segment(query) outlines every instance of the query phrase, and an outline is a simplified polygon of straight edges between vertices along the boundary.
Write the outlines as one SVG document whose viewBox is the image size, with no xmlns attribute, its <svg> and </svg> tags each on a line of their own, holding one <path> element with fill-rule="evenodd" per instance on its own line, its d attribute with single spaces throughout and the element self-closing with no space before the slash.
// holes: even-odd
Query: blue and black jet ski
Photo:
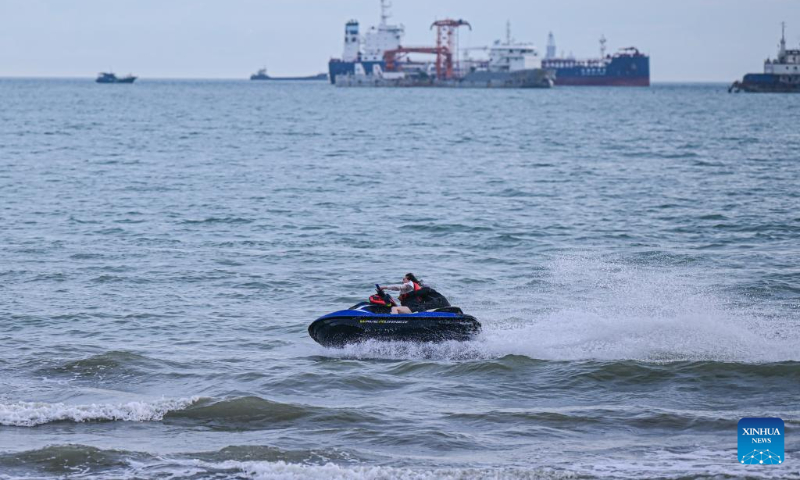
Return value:
<svg viewBox="0 0 800 480">
<path fill-rule="evenodd" d="M 408 305 L 414 313 L 408 314 L 391 314 L 391 307 L 397 305 L 393 298 L 376 285 L 377 293 L 369 298 L 369 302 L 359 303 L 347 309 L 328 314 L 314 321 L 308 328 L 309 334 L 316 342 L 327 347 L 340 347 L 365 341 L 371 339 L 385 341 L 440 342 L 450 340 L 467 341 L 472 339 L 481 332 L 481 324 L 472 316 L 464 314 L 460 308 L 451 306 L 445 297 L 428 287 L 409 293 L 403 303 Z"/>
</svg>

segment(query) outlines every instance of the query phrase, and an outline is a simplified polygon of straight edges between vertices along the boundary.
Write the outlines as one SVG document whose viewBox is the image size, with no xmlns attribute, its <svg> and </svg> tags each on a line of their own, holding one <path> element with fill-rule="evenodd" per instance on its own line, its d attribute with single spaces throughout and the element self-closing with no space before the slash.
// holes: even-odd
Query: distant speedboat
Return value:
<svg viewBox="0 0 800 480">
<path fill-rule="evenodd" d="M 130 74 L 124 77 L 118 77 L 113 73 L 99 73 L 96 82 L 98 83 L 117 84 L 115 83 L 127 84 L 131 84 L 138 78 Z"/>
<path fill-rule="evenodd" d="M 311 81 L 324 81 L 328 79 L 327 74 L 323 73 L 311 76 L 293 77 L 272 77 L 267 74 L 266 68 L 258 69 L 258 72 L 250 76 L 250 80 L 261 80 L 284 81 L 292 80 Z"/>
</svg>

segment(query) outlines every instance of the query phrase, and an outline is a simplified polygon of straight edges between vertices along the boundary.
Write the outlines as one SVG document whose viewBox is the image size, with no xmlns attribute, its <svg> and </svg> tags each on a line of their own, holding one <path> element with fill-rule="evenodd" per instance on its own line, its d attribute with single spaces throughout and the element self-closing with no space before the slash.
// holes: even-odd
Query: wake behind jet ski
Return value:
<svg viewBox="0 0 800 480">
<path fill-rule="evenodd" d="M 387 341 L 440 342 L 450 340 L 467 341 L 472 339 L 481 332 L 481 324 L 472 316 L 464 314 L 460 308 L 451 306 L 445 297 L 429 287 L 421 286 L 413 291 L 404 294 L 403 302 L 413 306 L 414 313 L 391 313 L 393 308 L 397 311 L 398 304 L 380 285 L 376 285 L 376 294 L 371 296 L 368 302 L 359 303 L 347 309 L 328 314 L 314 321 L 308 328 L 309 334 L 314 340 L 326 347 L 340 347 L 365 341 L 371 339 Z"/>
</svg>

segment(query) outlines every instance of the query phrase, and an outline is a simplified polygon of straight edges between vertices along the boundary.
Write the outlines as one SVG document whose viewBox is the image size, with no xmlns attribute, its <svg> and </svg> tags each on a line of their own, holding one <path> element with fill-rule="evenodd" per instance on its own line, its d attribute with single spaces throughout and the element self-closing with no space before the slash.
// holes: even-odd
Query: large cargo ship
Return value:
<svg viewBox="0 0 800 480">
<path fill-rule="evenodd" d="M 588 59 L 577 59 L 570 57 L 557 57 L 554 36 L 550 32 L 546 55 L 542 63 L 543 68 L 555 70 L 555 84 L 559 86 L 638 86 L 645 87 L 650 86 L 650 68 L 649 57 L 634 47 L 624 48 L 614 55 L 606 54 L 606 40 L 603 36 L 600 40 L 601 52 L 600 58 Z"/>
<path fill-rule="evenodd" d="M 785 24 L 782 24 L 782 37 L 780 43 L 777 59 L 767 59 L 764 64 L 764 73 L 756 73 L 746 74 L 742 81 L 736 81 L 729 87 L 729 92 L 770 93 L 800 93 L 800 49 L 792 50 L 786 48 L 785 31 Z"/>
<path fill-rule="evenodd" d="M 402 45 L 404 26 L 387 24 L 389 6 L 386 0 L 381 0 L 381 22 L 378 27 L 373 27 L 362 37 L 359 31 L 359 24 L 354 19 L 346 23 L 344 51 L 341 59 L 332 59 L 329 63 L 330 80 L 334 85 L 346 87 L 433 87 L 466 88 L 551 88 L 554 83 L 554 73 L 542 67 L 542 62 L 537 49 L 531 44 L 516 42 L 511 38 L 509 26 L 505 43 L 498 41 L 491 47 L 481 48 L 489 52 L 488 58 L 483 60 L 466 59 L 460 62 L 458 52 L 458 29 L 462 27 L 472 28 L 465 20 L 444 19 L 433 22 L 431 29 L 436 29 L 436 45 L 424 47 L 406 47 Z M 421 61 L 417 58 L 411 59 L 411 55 L 435 55 L 435 61 Z"/>
</svg>

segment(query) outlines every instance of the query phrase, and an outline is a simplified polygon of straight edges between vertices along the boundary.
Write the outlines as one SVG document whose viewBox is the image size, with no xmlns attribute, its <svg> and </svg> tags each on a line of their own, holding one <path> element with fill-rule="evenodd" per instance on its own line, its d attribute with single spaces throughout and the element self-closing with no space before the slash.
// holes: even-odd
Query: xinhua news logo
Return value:
<svg viewBox="0 0 800 480">
<path fill-rule="evenodd" d="M 784 463 L 784 422 L 779 418 L 742 418 L 738 423 L 738 459 L 740 464 L 757 465 L 776 465 Z"/>
</svg>

